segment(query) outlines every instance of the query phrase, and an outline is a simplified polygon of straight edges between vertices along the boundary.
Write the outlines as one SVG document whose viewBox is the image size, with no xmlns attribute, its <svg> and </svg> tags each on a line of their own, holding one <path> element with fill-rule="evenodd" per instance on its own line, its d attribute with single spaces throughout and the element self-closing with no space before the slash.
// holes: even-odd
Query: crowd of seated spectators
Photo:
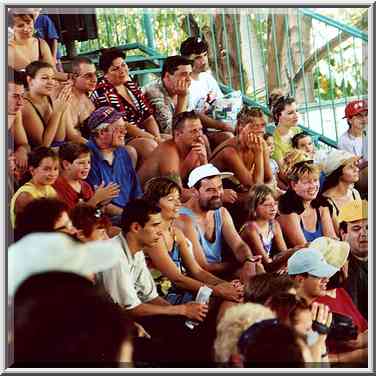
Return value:
<svg viewBox="0 0 376 376">
<path fill-rule="evenodd" d="M 8 18 L 12 34 L 8 39 L 8 86 L 7 181 L 9 229 L 8 272 L 10 366 L 23 367 L 267 367 L 368 367 L 368 224 L 367 187 L 359 183 L 367 175 L 368 159 L 363 133 L 367 131 L 368 102 L 359 99 L 348 103 L 344 112 L 350 128 L 341 138 L 337 148 L 325 153 L 301 127 L 297 101 L 280 89 L 272 91 L 269 101 L 271 120 L 257 107 L 242 106 L 235 124 L 216 119 L 208 107 L 223 95 L 208 63 L 208 44 L 203 38 L 191 37 L 182 42 L 179 55 L 166 57 L 160 78 L 141 88 L 127 65 L 125 52 L 116 48 L 101 49 L 98 67 L 88 57 L 73 58 L 70 73 L 62 70 L 57 33 L 52 21 L 38 8 L 9 9 Z M 196 300 L 209 290 L 206 300 Z"/>
</svg>

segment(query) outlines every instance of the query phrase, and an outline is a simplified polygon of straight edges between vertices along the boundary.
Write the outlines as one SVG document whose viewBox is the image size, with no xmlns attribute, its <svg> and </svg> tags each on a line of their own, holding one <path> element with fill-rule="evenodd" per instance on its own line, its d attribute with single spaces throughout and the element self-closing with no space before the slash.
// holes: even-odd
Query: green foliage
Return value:
<svg viewBox="0 0 376 376">
<path fill-rule="evenodd" d="M 364 76 L 362 60 L 362 56 L 359 58 L 355 52 L 362 48 L 361 42 L 356 43 L 351 39 L 330 52 L 330 57 L 323 60 L 317 64 L 313 71 L 315 96 L 325 100 L 340 99 L 345 97 L 349 97 L 368 94 L 368 83 Z"/>
<path fill-rule="evenodd" d="M 342 51 L 339 47 L 329 52 L 330 56 L 319 61 L 313 69 L 314 91 L 316 99 L 338 99 L 345 96 L 362 95 L 367 94 L 367 82 L 362 75 L 361 56 L 357 56 L 353 46 L 355 42 L 352 38 L 342 45 Z M 143 8 L 96 8 L 99 39 L 92 41 L 77 43 L 77 52 L 81 53 L 112 46 L 135 42 L 139 42 L 146 45 L 147 41 L 143 21 Z M 188 12 L 192 12 L 195 21 L 199 26 L 201 30 L 211 30 L 211 23 L 216 12 L 206 10 L 194 12 L 190 10 L 178 8 L 152 8 L 151 12 L 156 48 L 162 55 L 171 55 L 179 53 L 179 47 L 182 41 L 189 36 L 189 29 L 187 21 Z M 270 25 L 268 25 L 268 9 L 260 9 L 250 13 L 250 20 L 256 30 L 258 43 L 261 48 L 266 74 L 268 70 L 268 31 L 270 34 Z M 353 9 L 321 9 L 314 9 L 328 16 L 335 17 L 339 20 L 353 25 L 365 18 L 365 8 Z M 264 100 L 267 95 L 267 87 L 254 93 L 249 93 L 252 89 L 246 81 L 244 86 L 248 86 L 247 94 L 258 100 Z M 129 53 L 140 54 L 138 50 Z M 362 47 L 358 45 L 357 50 Z M 213 39 L 208 42 L 212 43 Z"/>
<path fill-rule="evenodd" d="M 362 20 L 367 24 L 367 7 L 361 8 L 356 8 L 311 8 L 316 12 L 325 16 L 330 17 L 338 21 L 349 25 L 350 26 L 354 26 Z"/>
</svg>

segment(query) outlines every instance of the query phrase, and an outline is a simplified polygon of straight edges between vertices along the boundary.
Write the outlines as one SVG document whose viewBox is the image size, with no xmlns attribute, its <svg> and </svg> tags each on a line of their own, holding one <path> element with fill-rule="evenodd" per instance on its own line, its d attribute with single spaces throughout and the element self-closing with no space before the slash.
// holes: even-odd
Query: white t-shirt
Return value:
<svg viewBox="0 0 376 376">
<path fill-rule="evenodd" d="M 339 139 L 338 144 L 338 148 L 342 150 L 345 150 L 353 154 L 361 157 L 363 153 L 363 141 L 365 137 L 363 136 L 359 137 L 355 137 L 349 134 L 348 130 L 347 132 L 342 135 Z"/>
<path fill-rule="evenodd" d="M 209 92 L 213 95 L 213 99 L 224 97 L 217 82 L 210 72 L 203 72 L 199 74 L 199 79 L 197 80 L 191 79 L 191 85 L 189 89 L 189 93 L 188 108 L 189 111 L 197 109 L 200 99 L 205 99 Z"/>
<path fill-rule="evenodd" d="M 152 276 L 146 264 L 143 251 L 139 251 L 134 256 L 130 251 L 126 240 L 121 233 L 115 240 L 120 243 L 124 251 L 121 260 L 113 267 L 98 274 L 101 279 L 105 289 L 115 303 L 118 303 L 126 309 L 133 309 L 142 303 L 146 303 L 158 297 L 157 290 Z"/>
</svg>

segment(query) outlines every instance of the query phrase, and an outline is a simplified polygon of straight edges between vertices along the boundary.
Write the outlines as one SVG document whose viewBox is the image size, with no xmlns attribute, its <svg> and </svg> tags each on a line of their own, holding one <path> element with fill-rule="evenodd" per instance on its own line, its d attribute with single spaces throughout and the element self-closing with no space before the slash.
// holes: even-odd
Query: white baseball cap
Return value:
<svg viewBox="0 0 376 376">
<path fill-rule="evenodd" d="M 65 234 L 56 232 L 54 233 L 33 233 L 26 236 L 10 246 L 8 250 L 8 294 L 13 295 L 20 284 L 31 275 L 51 271 L 61 271 L 70 272 L 85 276 L 92 273 L 96 273 L 110 268 L 121 260 L 122 248 L 120 244 L 113 239 L 82 243 Z"/>
<path fill-rule="evenodd" d="M 336 273 L 339 269 L 329 264 L 325 261 L 323 253 L 319 250 L 314 248 L 302 248 L 293 254 L 288 260 L 288 275 L 294 275 L 308 273 L 319 278 L 329 278 Z"/>
<path fill-rule="evenodd" d="M 191 188 L 199 181 L 205 178 L 217 176 L 224 178 L 229 177 L 234 175 L 233 173 L 229 172 L 221 172 L 213 165 L 209 163 L 200 166 L 191 171 L 189 175 L 188 182 L 188 187 Z"/>
</svg>

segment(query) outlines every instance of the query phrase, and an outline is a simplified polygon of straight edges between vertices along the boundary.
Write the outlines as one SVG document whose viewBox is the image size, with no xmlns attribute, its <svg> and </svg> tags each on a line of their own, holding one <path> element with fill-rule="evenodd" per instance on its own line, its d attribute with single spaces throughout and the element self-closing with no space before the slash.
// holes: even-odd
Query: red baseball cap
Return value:
<svg viewBox="0 0 376 376">
<path fill-rule="evenodd" d="M 346 118 L 349 119 L 358 114 L 365 111 L 368 111 L 368 105 L 367 101 L 363 100 L 355 100 L 350 102 L 346 105 L 345 112 L 345 116 L 342 118 Z"/>
</svg>

